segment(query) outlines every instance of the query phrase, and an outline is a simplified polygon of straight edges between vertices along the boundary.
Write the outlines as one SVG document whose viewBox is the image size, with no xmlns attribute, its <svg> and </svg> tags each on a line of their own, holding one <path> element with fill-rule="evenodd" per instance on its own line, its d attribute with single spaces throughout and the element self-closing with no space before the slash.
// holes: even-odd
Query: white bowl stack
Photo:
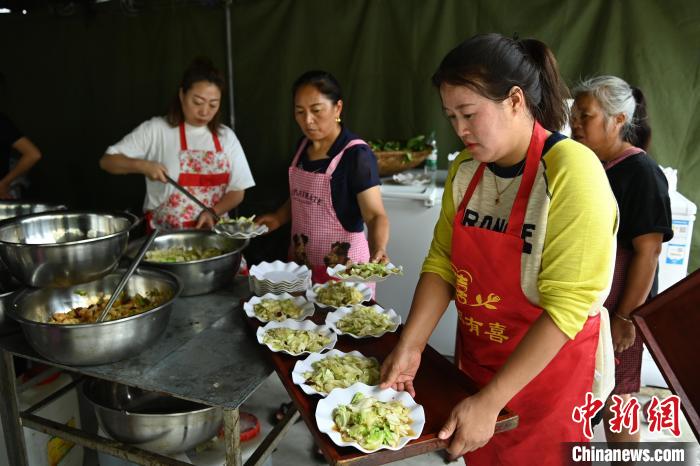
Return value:
<svg viewBox="0 0 700 466">
<path fill-rule="evenodd" d="M 311 287 L 311 271 L 304 265 L 300 265 L 293 262 L 287 262 L 275 261 L 271 263 L 267 262 L 262 262 L 250 268 L 249 283 L 251 291 L 256 295 L 261 296 L 269 293 L 278 294 L 287 293 L 291 294 L 304 292 Z"/>
</svg>

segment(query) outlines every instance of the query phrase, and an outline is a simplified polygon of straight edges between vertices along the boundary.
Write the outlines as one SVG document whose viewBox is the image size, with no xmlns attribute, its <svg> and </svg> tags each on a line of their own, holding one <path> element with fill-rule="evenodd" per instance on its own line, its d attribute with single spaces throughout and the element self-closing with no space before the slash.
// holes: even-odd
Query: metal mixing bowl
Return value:
<svg viewBox="0 0 700 466">
<path fill-rule="evenodd" d="M 62 205 L 55 205 L 35 203 L 20 201 L 0 201 L 0 220 L 11 218 L 24 215 L 49 211 L 64 210 L 67 208 Z"/>
<path fill-rule="evenodd" d="M 24 284 L 35 287 L 65 287 L 98 279 L 115 269 L 126 248 L 130 228 L 138 219 L 130 213 L 67 212 L 39 213 L 6 220 L 0 223 L 0 258 L 13 275 Z"/>
<path fill-rule="evenodd" d="M 166 454 L 181 453 L 215 436 L 219 430 L 222 423 L 222 412 L 220 408 L 212 407 L 168 396 L 145 391 L 112 382 L 102 380 L 90 379 L 83 384 L 83 393 L 94 407 L 100 427 L 113 439 L 132 444 L 144 449 Z"/>
<path fill-rule="evenodd" d="M 174 301 L 180 293 L 182 288 L 178 278 L 162 270 L 139 268 L 126 285 L 125 291 L 129 296 L 138 293 L 143 295 L 154 289 L 171 293 L 173 297 L 160 306 L 146 312 L 122 319 L 91 324 L 66 325 L 47 323 L 54 313 L 65 312 L 75 307 L 85 307 L 91 303 L 91 298 L 112 294 L 125 270 L 120 269 L 98 280 L 64 289 L 26 289 L 16 294 L 13 306 L 7 312 L 8 316 L 18 321 L 30 345 L 42 356 L 52 361 L 68 365 L 95 365 L 115 362 L 148 350 L 148 346 L 160 337 L 167 326 Z"/>
<path fill-rule="evenodd" d="M 143 263 L 153 267 L 168 271 L 178 276 L 182 282 L 183 288 L 182 296 L 189 296 L 209 293 L 230 283 L 238 270 L 241 260 L 241 251 L 249 244 L 249 240 L 227 238 L 210 231 L 198 230 L 183 230 L 174 232 L 163 232 L 156 239 L 150 250 L 166 249 L 174 247 L 195 248 L 203 249 L 210 248 L 217 248 L 226 252 L 222 255 L 206 259 L 184 262 L 157 262 L 144 259 Z M 129 243 L 126 255 L 133 258 L 144 240 L 142 239 Z"/>
</svg>

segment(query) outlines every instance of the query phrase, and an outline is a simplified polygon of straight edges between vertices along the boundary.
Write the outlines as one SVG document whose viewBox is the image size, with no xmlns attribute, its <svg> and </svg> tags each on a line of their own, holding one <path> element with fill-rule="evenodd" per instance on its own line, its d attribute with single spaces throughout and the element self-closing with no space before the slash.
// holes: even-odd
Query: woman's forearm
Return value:
<svg viewBox="0 0 700 466">
<path fill-rule="evenodd" d="M 41 158 L 41 154 L 38 148 L 26 137 L 22 137 L 14 143 L 12 147 L 20 153 L 20 158 L 15 166 L 4 176 L 0 182 L 8 185 L 15 179 L 29 171 Z"/>
<path fill-rule="evenodd" d="M 117 175 L 130 174 L 144 174 L 144 160 L 132 158 L 122 154 L 106 154 L 101 157 L 99 164 L 100 168 L 101 168 L 109 173 Z"/>
<path fill-rule="evenodd" d="M 280 225 L 288 224 L 291 220 L 291 200 L 287 199 L 285 203 L 276 210 L 274 215 L 276 216 L 278 220 Z"/>
<path fill-rule="evenodd" d="M 368 231 L 368 241 L 371 257 L 379 250 L 386 251 L 390 232 L 388 216 L 384 215 L 376 215 L 367 223 Z"/>
<path fill-rule="evenodd" d="M 636 247 L 634 251 L 628 267 L 623 293 L 616 308 L 616 313 L 624 317 L 628 317 L 633 310 L 645 302 L 652 287 L 658 263 L 658 258 L 661 248 L 662 237 L 659 233 L 657 237 L 649 237 L 641 247 L 640 242 L 635 240 L 633 243 Z"/>
<path fill-rule="evenodd" d="M 426 345 L 430 336 L 446 309 L 454 294 L 454 288 L 437 274 L 430 272 L 425 272 L 421 275 L 414 294 L 409 315 L 405 327 L 402 332 L 399 344 L 422 351 Z"/>
<path fill-rule="evenodd" d="M 569 339 L 557 326 L 545 310 L 530 328 L 502 367 L 485 387 L 479 393 L 492 407 L 500 409 L 504 406 L 522 389 L 545 368 Z"/>
</svg>

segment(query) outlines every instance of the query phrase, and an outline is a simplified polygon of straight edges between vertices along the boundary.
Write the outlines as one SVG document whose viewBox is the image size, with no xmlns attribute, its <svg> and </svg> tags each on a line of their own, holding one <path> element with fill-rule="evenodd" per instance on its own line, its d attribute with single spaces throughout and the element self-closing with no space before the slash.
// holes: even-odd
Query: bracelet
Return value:
<svg viewBox="0 0 700 466">
<path fill-rule="evenodd" d="M 631 319 L 628 317 L 623 316 L 619 314 L 615 313 L 614 316 L 624 321 L 629 323 L 633 323 L 632 319 Z"/>
</svg>

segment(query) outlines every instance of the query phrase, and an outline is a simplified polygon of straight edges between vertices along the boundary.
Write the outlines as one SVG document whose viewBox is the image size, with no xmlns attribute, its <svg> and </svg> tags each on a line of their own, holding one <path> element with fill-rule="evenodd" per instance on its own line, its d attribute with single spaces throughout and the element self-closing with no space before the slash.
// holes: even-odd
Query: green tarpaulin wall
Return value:
<svg viewBox="0 0 700 466">
<path fill-rule="evenodd" d="M 459 149 L 459 143 L 442 114 L 437 96 L 428 79 L 443 55 L 461 40 L 480 31 L 539 38 L 552 46 L 567 82 L 599 74 L 616 74 L 647 92 L 654 133 L 651 153 L 661 165 L 679 168 L 679 192 L 700 205 L 700 109 L 700 2 L 692 0 L 541 0 L 524 2 L 509 0 L 237 0 L 231 6 L 236 132 L 241 140 L 258 185 L 248 193 L 241 212 L 260 213 L 273 208 L 285 198 L 286 169 L 300 133 L 292 117 L 290 87 L 295 77 L 309 68 L 324 68 L 336 74 L 344 88 L 346 125 L 365 138 L 405 138 L 436 129 L 442 167 L 447 153 Z M 75 14 L 64 16 L 37 1 L 30 5 L 28 15 L 0 15 L 0 71 L 6 79 L 0 90 L 0 107 L 39 145 L 45 157 L 33 174 L 33 197 L 81 208 L 139 208 L 143 197 L 143 181 L 139 176 L 115 177 L 100 171 L 96 162 L 108 146 L 146 118 L 165 112 L 185 65 L 196 55 L 208 55 L 224 70 L 226 65 L 225 8 L 218 2 L 161 1 L 135 2 L 142 10 L 129 15 L 114 1 L 76 8 Z M 700 267 L 700 227 L 696 227 L 690 270 Z"/>
</svg>

